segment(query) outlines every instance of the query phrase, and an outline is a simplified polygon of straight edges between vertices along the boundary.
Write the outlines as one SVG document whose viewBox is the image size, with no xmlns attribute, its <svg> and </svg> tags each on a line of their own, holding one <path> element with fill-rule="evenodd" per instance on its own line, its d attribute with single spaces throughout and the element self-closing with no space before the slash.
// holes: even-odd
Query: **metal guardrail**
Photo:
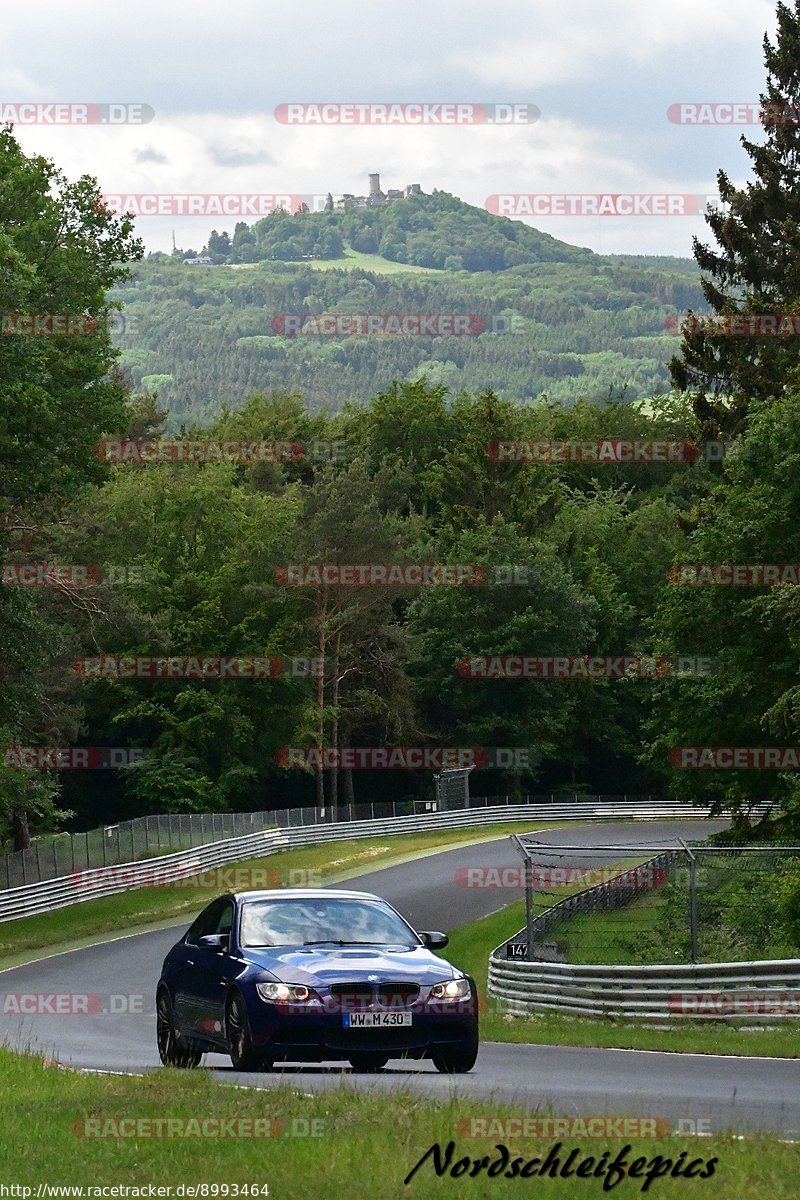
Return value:
<svg viewBox="0 0 800 1200">
<path fill-rule="evenodd" d="M 764 1022 L 800 1017 L 800 959 L 758 961 L 681 966 L 574 965 L 561 963 L 504 961 L 495 950 L 489 962 L 489 994 L 505 1002 L 508 1013 L 521 1016 L 548 1010 L 575 1016 L 611 1016 L 667 1023 L 683 1019 Z"/>
<path fill-rule="evenodd" d="M 607 882 L 567 897 L 534 919 L 530 933 L 527 926 L 492 951 L 489 962 L 488 993 L 504 1003 L 509 1014 L 521 1016 L 550 1011 L 576 1016 L 634 1018 L 668 1024 L 678 1020 L 770 1022 L 800 1017 L 800 959 L 768 960 L 683 965 L 667 964 L 644 965 L 578 964 L 508 958 L 507 946 L 529 945 L 533 935 L 543 938 L 569 914 L 628 903 L 643 889 L 635 885 L 647 868 L 663 867 L 669 871 L 680 851 L 667 851 Z M 619 881 L 631 878 L 631 887 L 619 887 Z"/>
<path fill-rule="evenodd" d="M 706 819 L 709 811 L 675 802 L 618 804 L 569 803 L 504 805 L 401 817 L 276 828 L 139 861 L 77 871 L 67 876 L 0 891 L 0 922 L 55 910 L 99 897 L 160 883 L 186 880 L 192 872 L 199 874 L 212 868 L 247 859 L 265 857 L 285 849 L 334 841 L 467 827 L 478 827 L 514 821 L 615 820 Z"/>
<path fill-rule="evenodd" d="M 330 806 L 244 812 L 178 813 L 142 816 L 75 833 L 64 832 L 49 838 L 38 838 L 25 850 L 0 853 L 0 891 L 64 877 L 79 870 L 133 862 L 270 829 L 330 823 L 335 820 L 377 820 L 413 815 L 417 813 L 493 807 L 500 804 L 587 803 L 663 803 L 665 798 L 651 795 L 581 795 L 527 794 L 516 798 L 508 796 L 469 797 L 462 789 L 461 795 L 433 800 L 374 800 L 342 805 L 336 818 Z"/>
</svg>

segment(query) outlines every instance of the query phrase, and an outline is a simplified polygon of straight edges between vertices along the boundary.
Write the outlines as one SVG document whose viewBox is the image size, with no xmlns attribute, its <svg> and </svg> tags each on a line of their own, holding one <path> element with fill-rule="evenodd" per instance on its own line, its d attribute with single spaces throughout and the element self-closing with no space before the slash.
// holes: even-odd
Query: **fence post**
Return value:
<svg viewBox="0 0 800 1200">
<path fill-rule="evenodd" d="M 696 857 L 683 839 L 679 839 L 686 852 L 689 860 L 689 907 L 691 950 L 691 959 L 693 964 L 697 964 L 698 958 L 697 904 L 696 883 Z"/>
<path fill-rule="evenodd" d="M 534 942 L 534 903 L 533 896 L 534 880 L 532 860 L 526 856 L 525 865 L 526 920 L 527 950 L 527 958 L 530 963 L 534 960 L 533 948 Z"/>
</svg>

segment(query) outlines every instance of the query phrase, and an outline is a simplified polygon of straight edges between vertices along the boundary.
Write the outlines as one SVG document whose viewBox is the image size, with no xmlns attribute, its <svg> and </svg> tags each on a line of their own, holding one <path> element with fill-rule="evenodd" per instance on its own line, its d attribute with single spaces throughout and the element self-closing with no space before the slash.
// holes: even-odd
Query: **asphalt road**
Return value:
<svg viewBox="0 0 800 1200">
<path fill-rule="evenodd" d="M 484 1043 L 474 1072 L 454 1079 L 438 1075 L 429 1063 L 392 1064 L 379 1075 L 357 1076 L 339 1067 L 288 1067 L 271 1074 L 235 1074 L 224 1056 L 207 1055 L 205 1061 L 220 1081 L 266 1088 L 289 1082 L 308 1092 L 340 1087 L 343 1080 L 362 1091 L 412 1090 L 431 1096 L 493 1097 L 530 1112 L 582 1115 L 601 1113 L 661 1117 L 677 1130 L 764 1129 L 800 1137 L 800 1062 L 784 1060 L 743 1059 L 660 1053 Z M 3 997 L 0 1036 L 11 1045 L 41 1048 L 64 1064 L 91 1069 L 140 1072 L 157 1066 L 153 994 L 163 957 L 187 925 L 138 934 L 0 972 Z M 373 871 L 340 885 L 384 895 L 416 928 L 451 930 L 499 909 L 521 897 L 521 889 L 466 888 L 462 884 L 464 867 L 517 867 L 521 860 L 506 837 Z M 673 821 L 590 825 L 537 834 L 544 843 L 568 842 L 583 846 L 646 841 L 656 851 L 676 838 L 695 839 L 724 826 L 722 822 Z M 68 1014 L 53 1011 L 63 995 L 77 997 L 69 1005 L 84 1010 Z M 585 867 L 602 865 L 603 857 L 583 855 L 573 861 Z M 34 1015 L 15 1012 L 15 1007 L 32 1004 L 31 995 L 42 1010 Z"/>
</svg>

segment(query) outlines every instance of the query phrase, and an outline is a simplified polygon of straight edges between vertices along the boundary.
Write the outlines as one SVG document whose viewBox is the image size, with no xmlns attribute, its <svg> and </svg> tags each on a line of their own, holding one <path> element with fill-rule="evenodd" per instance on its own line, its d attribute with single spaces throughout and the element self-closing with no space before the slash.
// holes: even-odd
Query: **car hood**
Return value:
<svg viewBox="0 0 800 1200">
<path fill-rule="evenodd" d="M 318 987 L 339 983 L 366 981 L 369 974 L 377 975 L 380 982 L 412 981 L 429 986 L 436 982 L 453 979 L 458 973 L 450 964 L 423 947 L 409 950 L 362 947 L 336 947 L 247 948 L 241 952 L 253 965 L 271 972 L 282 982 Z"/>
</svg>

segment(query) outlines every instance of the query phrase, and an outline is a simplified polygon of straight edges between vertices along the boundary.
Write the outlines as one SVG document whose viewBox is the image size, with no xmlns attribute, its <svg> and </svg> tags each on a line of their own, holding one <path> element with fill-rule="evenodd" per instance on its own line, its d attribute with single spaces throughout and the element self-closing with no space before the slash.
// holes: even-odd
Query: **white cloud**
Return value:
<svg viewBox="0 0 800 1200">
<path fill-rule="evenodd" d="M 521 9 L 517 36 L 486 37 L 487 47 L 467 52 L 458 50 L 448 57 L 451 64 L 485 84 L 526 89 L 602 79 L 630 64 L 640 67 L 659 61 L 665 53 L 673 54 L 685 48 L 695 53 L 702 45 L 718 52 L 722 47 L 759 45 L 764 31 L 774 25 L 775 10 L 771 0 L 669 0 L 659 5 L 647 4 L 640 0 L 605 0 L 601 5 L 592 0 L 571 0 L 565 5 L 540 4 L 525 17 Z"/>
</svg>

